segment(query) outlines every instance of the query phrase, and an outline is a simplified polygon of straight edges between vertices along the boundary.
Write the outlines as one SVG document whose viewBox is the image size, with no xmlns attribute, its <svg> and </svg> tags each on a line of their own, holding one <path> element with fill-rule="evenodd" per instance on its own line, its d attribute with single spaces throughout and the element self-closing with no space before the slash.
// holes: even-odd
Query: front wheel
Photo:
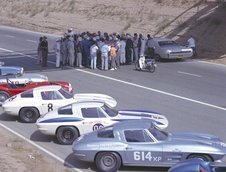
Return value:
<svg viewBox="0 0 226 172">
<path fill-rule="evenodd" d="M 0 102 L 3 102 L 10 97 L 8 93 L 4 91 L 0 91 Z"/>
<path fill-rule="evenodd" d="M 62 144 L 67 145 L 71 145 L 75 139 L 77 139 L 79 137 L 79 133 L 77 129 L 74 127 L 68 126 L 64 126 L 66 127 L 60 127 L 57 131 L 57 139 L 61 145 Z"/>
<path fill-rule="evenodd" d="M 148 68 L 149 72 L 154 73 L 155 72 L 155 68 L 156 68 L 154 63 L 153 63 L 149 65 Z"/>
<path fill-rule="evenodd" d="M 121 160 L 120 156 L 116 153 L 112 152 L 100 152 L 102 153 L 98 153 L 95 159 L 95 161 L 97 168 L 99 172 L 115 172 L 120 168 L 121 164 Z"/>
<path fill-rule="evenodd" d="M 27 108 L 22 108 L 19 113 L 20 120 L 25 123 L 32 123 L 36 122 L 36 121 L 39 117 L 40 116 L 39 112 L 36 108 L 32 107 L 25 107 Z"/>
<path fill-rule="evenodd" d="M 139 60 L 137 60 L 135 64 L 135 66 L 136 70 L 140 71 L 141 69 L 139 64 Z"/>
<path fill-rule="evenodd" d="M 193 154 L 187 157 L 189 158 L 186 159 L 199 158 L 197 159 L 202 159 L 204 161 L 208 162 L 212 162 L 212 161 L 211 157 L 207 155 L 197 154 Z"/>
</svg>

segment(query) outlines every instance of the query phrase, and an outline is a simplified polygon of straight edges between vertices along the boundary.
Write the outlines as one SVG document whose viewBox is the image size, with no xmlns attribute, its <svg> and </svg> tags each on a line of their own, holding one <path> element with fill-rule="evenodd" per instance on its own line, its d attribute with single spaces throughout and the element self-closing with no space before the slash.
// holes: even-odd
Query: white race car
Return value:
<svg viewBox="0 0 226 172">
<path fill-rule="evenodd" d="M 87 93 L 83 94 L 77 94 L 73 95 L 62 88 L 62 86 L 56 85 L 51 85 L 49 86 L 43 86 L 34 88 L 21 93 L 11 97 L 5 101 L 2 105 L 3 109 L 4 112 L 10 115 L 19 116 L 19 119 L 23 122 L 29 123 L 36 122 L 36 121 L 39 117 L 41 115 L 65 105 L 75 102 L 85 100 L 101 100 L 106 102 L 111 106 L 115 107 L 117 103 L 115 99 L 109 96 L 102 94 L 92 94 Z"/>
<path fill-rule="evenodd" d="M 162 129 L 168 127 L 168 121 L 166 117 L 155 112 L 150 111 L 134 110 L 122 110 L 118 111 L 109 106 L 105 103 L 100 101 L 87 101 L 83 102 L 78 102 L 74 103 L 61 107 L 42 116 L 37 120 L 36 124 L 39 130 L 44 134 L 49 135 L 56 136 L 59 143 L 64 144 L 72 144 L 73 141 L 81 135 L 113 124 L 117 122 L 126 120 L 135 119 L 139 120 L 145 118 L 151 119 L 158 128 Z"/>
</svg>

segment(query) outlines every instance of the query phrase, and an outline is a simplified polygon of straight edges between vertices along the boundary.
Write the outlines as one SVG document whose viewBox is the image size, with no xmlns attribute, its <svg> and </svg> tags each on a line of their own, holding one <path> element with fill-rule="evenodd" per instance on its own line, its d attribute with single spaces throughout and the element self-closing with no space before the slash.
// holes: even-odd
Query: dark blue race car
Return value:
<svg viewBox="0 0 226 172">
<path fill-rule="evenodd" d="M 212 163 L 204 161 L 204 160 L 197 158 L 192 158 L 194 159 L 189 159 L 176 164 L 167 171 L 170 172 L 226 172 L 226 166 L 221 166 L 212 164 Z"/>
</svg>

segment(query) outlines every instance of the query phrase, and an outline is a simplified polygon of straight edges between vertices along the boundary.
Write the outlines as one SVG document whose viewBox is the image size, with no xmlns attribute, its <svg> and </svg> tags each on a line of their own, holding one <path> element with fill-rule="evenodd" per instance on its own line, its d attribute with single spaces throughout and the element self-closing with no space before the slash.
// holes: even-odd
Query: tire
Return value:
<svg viewBox="0 0 226 172">
<path fill-rule="evenodd" d="M 75 139 L 77 139 L 79 137 L 79 133 L 77 129 L 74 127 L 68 126 L 64 126 L 66 127 L 61 127 L 58 129 L 56 134 L 58 142 L 61 144 L 66 145 L 71 145 Z"/>
<path fill-rule="evenodd" d="M 151 64 L 148 68 L 149 72 L 154 73 L 155 72 L 155 68 L 154 64 Z"/>
<path fill-rule="evenodd" d="M 8 93 L 4 91 L 0 91 L 0 102 L 3 102 L 10 97 Z"/>
<path fill-rule="evenodd" d="M 99 172 L 117 172 L 117 171 L 120 167 L 122 162 L 120 157 L 117 153 L 111 152 L 100 152 L 102 153 L 98 153 L 95 159 L 95 161 L 97 168 Z"/>
<path fill-rule="evenodd" d="M 19 113 L 20 120 L 25 123 L 32 123 L 36 122 L 36 121 L 39 117 L 40 116 L 39 112 L 36 108 L 32 107 L 24 107 L 26 108 L 22 108 Z"/>
<path fill-rule="evenodd" d="M 189 155 L 187 159 L 189 159 L 196 158 L 201 159 L 207 162 L 212 162 L 213 161 L 211 157 L 209 155 L 197 154 L 191 154 L 193 155 Z"/>
<path fill-rule="evenodd" d="M 141 69 L 139 65 L 139 60 L 137 60 L 135 64 L 135 66 L 136 70 L 140 71 Z"/>
</svg>

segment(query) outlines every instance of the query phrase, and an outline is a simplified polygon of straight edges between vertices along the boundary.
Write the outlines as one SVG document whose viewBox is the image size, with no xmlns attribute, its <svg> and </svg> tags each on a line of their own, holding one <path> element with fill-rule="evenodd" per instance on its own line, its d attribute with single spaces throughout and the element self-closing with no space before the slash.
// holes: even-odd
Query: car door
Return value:
<svg viewBox="0 0 226 172">
<path fill-rule="evenodd" d="M 81 107 L 80 112 L 83 119 L 84 119 L 82 123 L 82 128 L 84 133 L 85 133 L 97 130 L 109 125 L 109 122 L 107 121 L 110 121 L 99 107 Z"/>
<path fill-rule="evenodd" d="M 65 105 L 64 103 L 64 99 L 63 98 L 59 93 L 60 92 L 56 91 L 52 90 L 54 91 L 41 91 L 39 94 L 41 102 L 41 106 L 40 108 L 42 113 L 40 114 L 44 114 L 48 112 L 58 108 Z"/>
<path fill-rule="evenodd" d="M 125 153 L 126 159 L 129 164 L 134 164 L 143 166 L 152 166 L 160 164 L 162 161 L 162 145 L 152 139 L 145 130 L 142 130 L 139 129 L 135 130 L 127 130 L 123 131 L 124 133 L 125 141 L 126 141 L 128 145 L 125 149 Z"/>
</svg>

